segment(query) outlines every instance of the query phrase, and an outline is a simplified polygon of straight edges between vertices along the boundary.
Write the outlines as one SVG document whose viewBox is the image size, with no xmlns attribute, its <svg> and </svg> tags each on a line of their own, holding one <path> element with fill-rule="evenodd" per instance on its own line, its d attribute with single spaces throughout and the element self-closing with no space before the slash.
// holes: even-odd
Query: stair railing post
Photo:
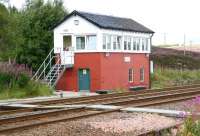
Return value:
<svg viewBox="0 0 200 136">
<path fill-rule="evenodd" d="M 45 62 L 44 65 L 44 70 L 43 68 L 44 74 L 44 80 L 45 78 Z"/>
</svg>

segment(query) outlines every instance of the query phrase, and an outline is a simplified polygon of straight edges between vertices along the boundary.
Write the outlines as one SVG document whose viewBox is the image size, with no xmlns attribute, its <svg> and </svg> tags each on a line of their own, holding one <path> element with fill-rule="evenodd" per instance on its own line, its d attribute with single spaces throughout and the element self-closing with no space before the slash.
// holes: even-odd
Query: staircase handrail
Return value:
<svg viewBox="0 0 200 136">
<path fill-rule="evenodd" d="M 61 66 L 60 62 L 61 60 L 61 58 L 59 58 L 56 62 L 54 66 L 58 65 L 57 66 L 60 64 L 60 67 L 58 68 L 57 69 L 53 76 L 50 78 L 50 82 L 49 82 L 51 86 L 51 83 L 56 74 L 56 73 Z"/>
<path fill-rule="evenodd" d="M 46 60 L 49 58 L 54 50 L 54 49 L 53 47 L 43 62 L 40 66 L 37 71 L 31 79 L 31 80 L 35 79 L 35 76 L 36 78 L 39 72 L 43 66 L 44 65 L 45 65 Z M 40 77 L 40 76 L 36 79 L 37 81 Z M 43 69 L 43 71 L 44 71 L 44 70 Z M 41 75 L 41 74 L 40 73 L 40 75 Z"/>
</svg>

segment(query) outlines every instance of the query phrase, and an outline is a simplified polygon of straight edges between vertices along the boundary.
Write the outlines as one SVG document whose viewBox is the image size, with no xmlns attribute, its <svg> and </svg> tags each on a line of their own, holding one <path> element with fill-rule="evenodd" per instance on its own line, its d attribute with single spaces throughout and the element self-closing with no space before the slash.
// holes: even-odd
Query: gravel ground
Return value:
<svg viewBox="0 0 200 136">
<path fill-rule="evenodd" d="M 93 113 L 96 111 L 87 111 L 83 110 L 85 111 L 71 112 L 59 114 L 52 116 L 45 117 L 47 116 L 37 119 L 24 120 L 15 122 L 7 123 L 0 125 L 0 129 L 9 128 L 17 126 L 26 125 L 26 124 L 39 123 L 42 121 L 47 121 L 60 118 L 61 119 L 65 118 L 72 117 L 79 115 L 84 115 L 88 113 Z"/>
<path fill-rule="evenodd" d="M 191 101 L 193 100 L 185 100 L 187 101 L 183 101 L 171 103 L 165 104 L 161 104 L 154 106 L 147 106 L 147 108 L 162 109 L 173 110 L 188 111 L 189 109 L 189 111 L 193 109 L 195 109 L 195 103 L 194 105 Z"/>
<path fill-rule="evenodd" d="M 146 131 L 152 130 L 159 129 L 173 125 L 174 125 L 180 121 L 180 120 L 172 118 L 161 116 L 155 114 L 135 113 L 125 113 L 118 112 L 114 113 L 111 113 L 88 118 L 75 121 L 67 122 L 62 122 L 43 126 L 39 126 L 34 128 L 8 134 L 3 135 L 14 136 L 123 136 L 133 136 Z"/>
</svg>

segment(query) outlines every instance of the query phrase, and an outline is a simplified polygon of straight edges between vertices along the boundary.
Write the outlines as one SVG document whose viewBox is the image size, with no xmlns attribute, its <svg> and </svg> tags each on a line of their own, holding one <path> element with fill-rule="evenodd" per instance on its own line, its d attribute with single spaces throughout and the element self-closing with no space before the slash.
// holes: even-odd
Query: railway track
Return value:
<svg viewBox="0 0 200 136">
<path fill-rule="evenodd" d="M 197 86 L 192 86 L 185 88 L 179 87 L 181 88 L 172 89 L 167 91 L 167 89 L 163 89 L 161 92 L 151 91 L 143 93 L 145 94 L 138 93 L 134 95 L 127 93 L 125 93 L 126 95 L 117 96 L 117 94 L 114 94 L 114 96 L 110 95 L 107 98 L 105 94 L 102 99 L 97 99 L 96 97 L 95 101 L 92 96 L 92 99 L 87 99 L 90 97 L 82 98 L 79 102 L 73 102 L 72 98 L 70 104 L 76 104 L 84 103 L 91 104 L 96 103 L 100 104 L 119 105 L 131 105 L 137 107 L 141 107 L 151 105 L 167 103 L 177 101 L 189 99 L 193 98 L 199 95 L 200 95 L 200 87 L 199 85 Z M 1 118 L 1 115 L 0 118 L 0 133 L 4 133 L 8 132 L 22 129 L 26 128 L 30 128 L 34 126 L 36 126 L 58 122 L 65 121 L 69 121 L 87 117 L 119 111 L 120 109 L 101 111 L 96 111 L 83 108 L 72 108 L 68 109 L 64 109 L 56 110 L 31 112 L 29 114 L 25 114 L 16 116 L 12 116 L 12 115 L 6 118 Z M 65 102 L 63 102 L 69 104 L 69 101 Z"/>
<path fill-rule="evenodd" d="M 182 86 L 174 87 L 159 89 L 150 89 L 142 91 L 134 92 L 115 93 L 113 94 L 106 94 L 94 96 L 90 96 L 74 98 L 64 98 L 58 99 L 48 100 L 33 102 L 27 102 L 27 104 L 32 104 L 45 105 L 64 104 L 91 104 L 89 103 L 96 104 L 94 103 L 101 104 L 106 104 L 105 100 L 106 101 L 121 99 L 126 99 L 133 98 L 142 97 L 146 95 L 150 96 L 152 95 L 159 94 L 163 94 L 167 92 L 168 91 L 180 91 L 188 89 L 192 89 L 199 88 L 200 86 L 200 84 L 195 84 L 197 85 Z M 40 109 L 30 108 L 27 108 L 23 109 L 18 109 L 10 110 L 0 111 L 0 115 L 7 115 L 11 114 L 29 112 L 33 112 L 38 110 Z M 113 103 L 111 102 L 112 103 L 107 103 L 109 104 Z"/>
</svg>

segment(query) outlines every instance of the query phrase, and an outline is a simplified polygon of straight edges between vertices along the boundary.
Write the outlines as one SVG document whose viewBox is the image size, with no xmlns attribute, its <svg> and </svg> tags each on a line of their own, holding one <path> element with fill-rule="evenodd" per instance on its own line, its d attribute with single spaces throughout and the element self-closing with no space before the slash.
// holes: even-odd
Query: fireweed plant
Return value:
<svg viewBox="0 0 200 136">
<path fill-rule="evenodd" d="M 200 96 L 197 97 L 184 103 L 184 107 L 186 111 L 187 112 L 181 113 L 180 112 L 180 117 L 185 117 L 184 124 L 182 127 L 180 127 L 177 135 L 180 136 L 200 136 L 200 122 L 199 118 L 200 112 Z M 187 114 L 186 116 L 186 113 L 190 113 L 189 115 Z"/>
</svg>

